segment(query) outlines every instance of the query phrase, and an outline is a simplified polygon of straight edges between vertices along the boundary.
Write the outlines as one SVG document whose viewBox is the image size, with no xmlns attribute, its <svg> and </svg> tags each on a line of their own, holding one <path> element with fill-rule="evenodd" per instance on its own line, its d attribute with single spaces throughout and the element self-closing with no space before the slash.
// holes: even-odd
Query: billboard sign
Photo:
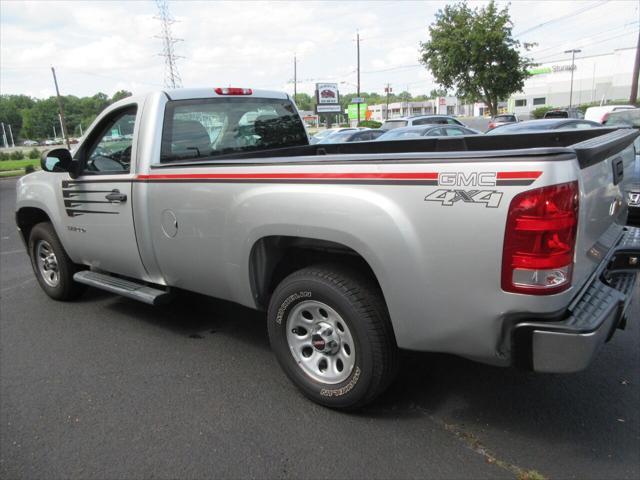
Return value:
<svg viewBox="0 0 640 480">
<path fill-rule="evenodd" d="M 363 103 L 358 104 L 349 104 L 348 109 L 348 118 L 352 120 L 358 118 L 358 111 L 357 107 L 361 108 L 360 109 L 360 119 L 366 119 L 367 113 L 367 104 Z"/>
<path fill-rule="evenodd" d="M 338 83 L 317 83 L 316 86 L 316 97 L 318 105 L 333 104 L 339 104 L 339 98 Z"/>
</svg>

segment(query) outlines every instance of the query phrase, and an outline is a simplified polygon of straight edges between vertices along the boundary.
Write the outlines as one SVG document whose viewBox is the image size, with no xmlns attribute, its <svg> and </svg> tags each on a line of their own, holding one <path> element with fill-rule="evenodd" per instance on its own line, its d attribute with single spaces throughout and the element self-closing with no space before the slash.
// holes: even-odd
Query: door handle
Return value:
<svg viewBox="0 0 640 480">
<path fill-rule="evenodd" d="M 126 201 L 127 199 L 127 195 L 122 193 L 119 190 L 115 189 L 108 194 L 104 197 L 110 202 L 115 203 L 121 203 Z"/>
</svg>

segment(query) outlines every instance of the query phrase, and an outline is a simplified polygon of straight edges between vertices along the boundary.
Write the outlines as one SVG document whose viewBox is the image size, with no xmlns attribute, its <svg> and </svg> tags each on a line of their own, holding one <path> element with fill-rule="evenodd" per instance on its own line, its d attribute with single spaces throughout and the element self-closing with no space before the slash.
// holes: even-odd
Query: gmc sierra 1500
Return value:
<svg viewBox="0 0 640 480">
<path fill-rule="evenodd" d="M 311 145 L 294 105 L 287 94 L 247 89 L 220 88 L 164 91 L 121 100 L 98 116 L 73 154 L 60 148 L 43 155 L 42 170 L 19 180 L 16 219 L 41 287 L 54 300 L 73 300 L 87 284 L 155 305 L 169 298 L 173 289 L 186 289 L 267 311 L 269 338 L 278 361 L 291 380 L 312 400 L 334 408 L 355 408 L 372 400 L 390 384 L 397 368 L 397 348 L 445 352 L 497 365 L 514 365 L 542 372 L 572 372 L 585 368 L 600 345 L 623 325 L 640 261 L 640 230 L 624 226 L 627 208 L 623 194 L 625 174 L 633 162 L 635 130 L 615 128 L 341 144 Z"/>
</svg>

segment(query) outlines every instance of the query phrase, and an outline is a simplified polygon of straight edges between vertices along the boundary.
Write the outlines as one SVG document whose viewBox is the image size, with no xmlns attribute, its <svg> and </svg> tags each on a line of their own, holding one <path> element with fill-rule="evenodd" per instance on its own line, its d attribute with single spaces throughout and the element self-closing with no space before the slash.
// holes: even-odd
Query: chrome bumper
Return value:
<svg viewBox="0 0 640 480">
<path fill-rule="evenodd" d="M 633 295 L 637 274 L 640 269 L 640 228 L 627 227 L 618 245 L 611 250 L 602 269 L 598 271 L 591 281 L 572 302 L 562 319 L 558 321 L 525 321 L 516 324 L 513 333 L 513 346 L 517 365 L 539 372 L 556 373 L 570 373 L 585 369 L 591 362 L 601 345 L 610 339 L 617 327 L 624 329 L 627 319 L 626 314 Z"/>
</svg>

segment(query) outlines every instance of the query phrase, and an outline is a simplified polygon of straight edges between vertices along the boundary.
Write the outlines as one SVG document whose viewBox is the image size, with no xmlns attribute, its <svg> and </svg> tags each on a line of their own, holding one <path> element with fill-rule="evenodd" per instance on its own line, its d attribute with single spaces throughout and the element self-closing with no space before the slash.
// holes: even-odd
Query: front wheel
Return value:
<svg viewBox="0 0 640 480">
<path fill-rule="evenodd" d="M 372 401 L 390 384 L 395 375 L 397 362 L 397 348 L 386 307 L 378 287 L 371 281 L 357 272 L 337 267 L 325 267 L 319 266 L 302 269 L 286 277 L 278 286 L 271 299 L 268 314 L 268 325 L 270 342 L 279 363 L 287 375 L 306 396 L 318 403 L 332 408 L 351 409 L 360 407 Z"/>
<path fill-rule="evenodd" d="M 44 222 L 36 225 L 31 230 L 29 238 L 29 252 L 35 275 L 41 287 L 47 295 L 56 300 L 71 300 L 77 297 L 85 290 L 85 286 L 74 281 L 72 276 L 81 268 L 70 260 L 50 222 Z"/>
</svg>

